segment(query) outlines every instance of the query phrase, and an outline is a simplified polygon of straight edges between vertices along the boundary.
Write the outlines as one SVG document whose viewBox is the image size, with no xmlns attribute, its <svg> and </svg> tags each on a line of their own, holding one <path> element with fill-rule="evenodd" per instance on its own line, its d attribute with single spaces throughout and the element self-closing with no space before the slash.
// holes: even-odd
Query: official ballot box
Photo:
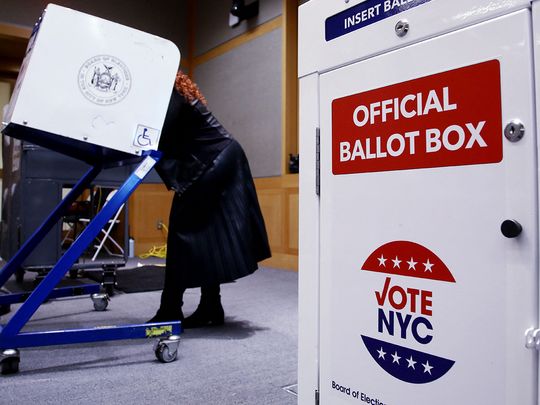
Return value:
<svg viewBox="0 0 540 405">
<path fill-rule="evenodd" d="M 538 264 L 538 145 L 537 136 L 540 70 L 540 1 L 518 0 L 396 0 L 340 1 L 312 0 L 299 8 L 300 146 L 300 251 L 299 404 L 348 404 L 395 405 L 472 404 L 538 404 L 539 293 Z"/>
<path fill-rule="evenodd" d="M 179 50 L 172 42 L 144 32 L 53 4 L 49 4 L 34 28 L 4 121 L 4 133 L 27 140 L 84 160 L 116 160 L 135 155 L 141 155 L 144 150 L 156 150 L 180 58 Z"/>
</svg>

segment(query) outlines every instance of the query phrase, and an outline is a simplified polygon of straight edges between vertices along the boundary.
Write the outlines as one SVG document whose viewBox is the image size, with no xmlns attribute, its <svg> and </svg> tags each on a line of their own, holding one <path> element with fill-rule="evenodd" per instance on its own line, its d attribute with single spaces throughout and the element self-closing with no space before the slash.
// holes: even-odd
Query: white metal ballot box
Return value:
<svg viewBox="0 0 540 405">
<path fill-rule="evenodd" d="M 26 53 L 4 121 L 7 135 L 20 137 L 24 130 L 24 138 L 53 149 L 63 149 L 74 157 L 95 156 L 99 153 L 113 155 L 115 151 L 121 154 L 141 155 L 144 150 L 157 149 L 159 139 L 180 58 L 178 48 L 172 42 L 144 32 L 60 6 L 49 4 L 33 30 Z"/>
<path fill-rule="evenodd" d="M 395 405 L 472 404 L 538 404 L 540 330 L 539 313 L 539 208 L 537 124 L 540 88 L 540 0 L 392 0 L 342 1 L 311 0 L 299 8 L 300 146 L 300 254 L 299 403 Z"/>
</svg>

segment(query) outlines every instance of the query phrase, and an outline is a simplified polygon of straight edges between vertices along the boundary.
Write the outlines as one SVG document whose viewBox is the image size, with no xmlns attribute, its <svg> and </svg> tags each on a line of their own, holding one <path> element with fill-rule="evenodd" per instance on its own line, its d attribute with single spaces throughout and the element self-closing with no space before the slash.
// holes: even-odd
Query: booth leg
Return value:
<svg viewBox="0 0 540 405">
<path fill-rule="evenodd" d="M 17 335 L 54 288 L 64 276 L 109 220 L 127 200 L 132 193 L 158 161 L 162 154 L 152 151 L 139 165 L 123 184 L 118 191 L 94 218 L 60 259 L 57 263 L 0 332 L 0 347 L 3 347 L 3 339 Z M 85 177 L 89 179 L 94 172 L 90 170 Z M 84 181 L 82 179 L 77 186 Z M 99 170 L 95 168 L 96 174 Z"/>
</svg>

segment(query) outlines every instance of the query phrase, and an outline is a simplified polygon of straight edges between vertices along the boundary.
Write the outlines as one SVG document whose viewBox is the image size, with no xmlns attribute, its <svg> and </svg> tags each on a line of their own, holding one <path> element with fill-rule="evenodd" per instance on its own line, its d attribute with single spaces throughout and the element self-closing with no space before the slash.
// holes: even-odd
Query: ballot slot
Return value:
<svg viewBox="0 0 540 405">
<path fill-rule="evenodd" d="M 312 0 L 299 7 L 299 78 L 315 72 L 326 72 L 335 68 L 397 49 L 475 24 L 521 9 L 530 7 L 530 0 L 507 0 L 503 1 L 483 0 L 454 0 L 450 1 L 432 0 L 361 0 L 339 1 Z M 404 65 L 401 63 L 393 67 L 399 70 Z"/>
</svg>

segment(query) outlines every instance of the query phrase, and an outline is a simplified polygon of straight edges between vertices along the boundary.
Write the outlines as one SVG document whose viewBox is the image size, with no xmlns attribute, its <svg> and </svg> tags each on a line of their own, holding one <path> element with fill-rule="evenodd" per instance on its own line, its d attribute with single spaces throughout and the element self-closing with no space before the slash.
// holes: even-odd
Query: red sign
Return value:
<svg viewBox="0 0 540 405">
<path fill-rule="evenodd" d="M 502 147 L 501 93 L 500 86 L 500 65 L 498 59 L 481 63 L 337 99 L 332 102 L 332 167 L 334 175 L 357 173 L 493 163 L 501 162 L 503 156 Z"/>
<path fill-rule="evenodd" d="M 383 273 L 387 275 L 396 275 L 410 277 L 421 278 L 449 282 L 456 282 L 448 268 L 438 256 L 428 249 L 416 243 L 408 241 L 395 241 L 383 245 L 374 251 L 368 258 L 362 266 L 362 270 Z"/>
</svg>

